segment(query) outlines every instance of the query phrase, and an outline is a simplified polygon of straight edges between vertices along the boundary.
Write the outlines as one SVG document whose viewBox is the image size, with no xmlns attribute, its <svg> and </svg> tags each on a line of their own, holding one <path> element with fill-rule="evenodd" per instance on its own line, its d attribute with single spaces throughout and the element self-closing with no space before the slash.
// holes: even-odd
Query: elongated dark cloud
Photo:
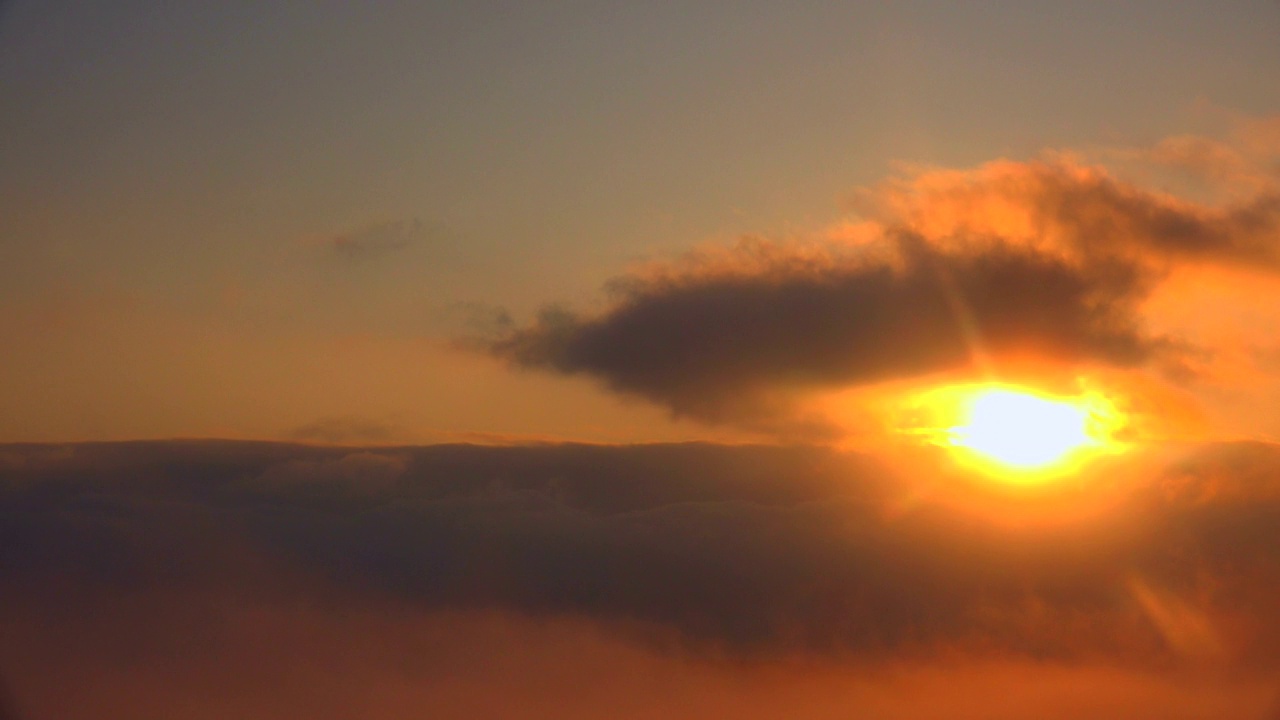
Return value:
<svg viewBox="0 0 1280 720">
<path fill-rule="evenodd" d="M 1266 444 L 1212 447 L 1137 478 L 1114 520 L 1031 530 L 983 522 L 945 504 L 929 503 L 895 513 L 896 481 L 876 461 L 817 449 L 690 445 L 627 447 L 556 446 L 511 448 L 452 446 L 367 450 L 270 445 L 158 443 L 5 448 L 0 497 L 0 573 L 10 601 L 67 604 L 89 611 L 96 596 L 125 591 L 146 594 L 205 587 L 246 597 L 297 577 L 315 603 L 393 597 L 406 606 L 432 612 L 489 609 L 649 628 L 648 637 L 671 637 L 683 645 L 757 657 L 798 652 L 886 659 L 959 652 L 984 656 L 1149 664 L 1209 660 L 1276 668 L 1280 626 L 1272 611 L 1280 577 L 1274 554 L 1280 520 L 1280 452 Z"/>
<path fill-rule="evenodd" d="M 1149 358 L 1162 343 L 1143 335 L 1133 308 L 1148 286 L 1146 274 L 1136 266 L 1120 263 L 1073 264 L 1060 258 L 1005 244 L 984 244 L 975 249 L 938 249 L 917 236 L 901 236 L 894 243 L 894 259 L 847 257 L 801 262 L 782 252 L 744 271 L 733 267 L 650 276 L 639 275 L 619 281 L 614 304 L 599 315 L 585 316 L 562 310 L 545 311 L 533 325 L 515 331 L 491 343 L 491 352 L 520 366 L 596 376 L 618 391 L 644 396 L 677 412 L 707 419 L 731 419 L 757 396 L 773 390 L 845 385 L 924 374 L 977 364 L 991 355 L 1031 354 L 1066 361 L 1098 361 L 1129 366 Z"/>
<path fill-rule="evenodd" d="M 376 223 L 325 238 L 323 242 L 339 256 L 349 261 L 355 262 L 371 260 L 403 250 L 426 234 L 421 220 L 415 219 L 411 221 L 399 221 Z"/>
<path fill-rule="evenodd" d="M 1162 371 L 1183 371 L 1189 342 L 1153 335 L 1140 308 L 1172 269 L 1200 264 L 1273 271 L 1280 267 L 1280 190 L 1263 179 L 1221 206 L 1199 203 L 1121 180 L 1105 170 L 1060 156 L 1028 162 L 998 161 L 967 171 L 925 170 L 865 191 L 856 202 L 863 220 L 850 226 L 856 245 L 831 239 L 808 245 L 755 243 L 722 252 L 713 263 L 698 254 L 617 277 L 607 306 L 593 314 L 552 307 L 527 326 L 511 328 L 487 343 L 488 351 L 518 367 L 594 377 L 618 392 L 643 397 L 681 414 L 714 421 L 751 422 L 778 412 L 779 400 L 799 389 L 838 387 L 974 367 L 990 372 L 1027 356 L 1065 366 L 1096 364 L 1131 367 L 1155 360 Z"/>
</svg>

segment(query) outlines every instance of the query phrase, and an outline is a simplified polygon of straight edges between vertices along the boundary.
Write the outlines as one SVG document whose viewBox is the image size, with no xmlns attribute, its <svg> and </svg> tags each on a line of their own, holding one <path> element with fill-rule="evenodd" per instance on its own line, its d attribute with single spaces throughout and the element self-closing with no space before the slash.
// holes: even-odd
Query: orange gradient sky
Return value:
<svg viewBox="0 0 1280 720">
<path fill-rule="evenodd" d="M 967 233 L 1058 247 L 1099 223 L 1141 224 L 1155 207 L 1190 222 L 1260 201 L 1253 234 L 1267 235 L 1277 149 L 1275 8 L 1260 3 L 1090 5 L 905 3 L 786 11 L 761 3 L 665 10 L 420 7 L 398 2 L 365 14 L 331 3 L 300 11 L 235 3 L 215 8 L 68 7 L 13 2 L 0 25 L 4 152 L 0 221 L 6 261 L 0 269 L 0 438 L 15 441 L 211 437 L 413 442 L 488 435 L 616 441 L 725 437 L 725 426 L 673 419 L 660 406 L 615 395 L 588 378 L 514 372 L 480 353 L 458 351 L 457 338 L 490 332 L 501 317 L 524 325 L 548 302 L 589 313 L 612 302 L 600 288 L 653 263 L 677 269 L 689 248 L 728 247 L 745 235 L 820 253 L 906 229 L 931 239 Z M 1257 415 L 1276 400 L 1274 349 L 1253 331 L 1276 323 L 1276 303 L 1241 300 L 1275 295 L 1274 277 L 1261 258 L 1181 258 L 1142 300 L 1141 325 L 1216 352 L 1187 359 L 1198 380 L 1159 391 L 1179 395 L 1231 435 L 1275 437 L 1280 419 Z M 1050 204 L 1106 181 L 1135 206 L 1095 206 L 1077 218 Z"/>
<path fill-rule="evenodd" d="M 190 2 L 0 1 L 0 615 L 0 720 L 546 718 L 1192 718 L 1276 720 L 1280 701 L 1280 5 L 1262 0 L 767 2 Z"/>
</svg>

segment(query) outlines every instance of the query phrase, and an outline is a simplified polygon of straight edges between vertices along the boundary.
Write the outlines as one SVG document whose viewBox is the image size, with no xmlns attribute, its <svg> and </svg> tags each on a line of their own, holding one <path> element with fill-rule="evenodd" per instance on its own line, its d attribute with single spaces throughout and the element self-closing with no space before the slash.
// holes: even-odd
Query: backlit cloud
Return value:
<svg viewBox="0 0 1280 720">
<path fill-rule="evenodd" d="M 986 355 L 1032 355 L 1072 361 L 1099 361 L 1125 366 L 1144 362 L 1162 349 L 1166 342 L 1144 335 L 1132 308 L 1148 287 L 1139 268 L 1122 264 L 1077 267 L 1059 258 L 1006 245 L 974 251 L 943 249 L 927 244 L 914 234 L 892 239 L 895 257 L 886 261 L 832 255 L 823 259 L 787 257 L 785 249 L 769 249 L 768 266 L 628 278 L 618 288 L 614 305 L 598 316 L 580 316 L 565 310 L 548 310 L 534 323 L 492 343 L 492 352 L 521 366 L 597 376 L 617 390 L 647 397 L 683 414 L 722 420 L 751 409 L 751 401 L 771 390 L 863 383 L 978 365 Z"/>
<path fill-rule="evenodd" d="M 1252 181 L 1217 204 L 1140 185 L 1066 153 L 1023 162 L 1000 160 L 967 170 L 918 169 L 859 193 L 853 202 L 859 215 L 816 240 L 784 242 L 753 240 L 636 269 L 611 281 L 606 305 L 592 312 L 552 306 L 527 325 L 506 329 L 488 341 L 488 351 L 516 366 L 593 377 L 615 391 L 646 398 L 679 414 L 705 420 L 760 426 L 762 418 L 786 416 L 795 392 L 833 390 L 945 372 L 1008 377 L 1026 362 L 1071 369 L 1130 368 L 1181 380 L 1209 371 L 1217 348 L 1205 346 L 1199 328 L 1175 327 L 1150 313 L 1157 300 L 1172 305 L 1164 284 L 1173 276 L 1187 284 L 1187 271 L 1274 275 L 1280 264 L 1280 189 L 1262 169 L 1258 157 L 1210 139 L 1182 137 L 1163 142 L 1143 156 L 1170 165 L 1192 165 L 1216 183 L 1234 183 L 1253 167 Z"/>
</svg>

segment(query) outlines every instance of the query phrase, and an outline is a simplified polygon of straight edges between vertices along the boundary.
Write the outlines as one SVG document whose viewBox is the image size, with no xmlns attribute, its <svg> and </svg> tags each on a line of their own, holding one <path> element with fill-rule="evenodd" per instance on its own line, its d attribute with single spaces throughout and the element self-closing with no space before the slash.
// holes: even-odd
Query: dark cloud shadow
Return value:
<svg viewBox="0 0 1280 720">
<path fill-rule="evenodd" d="M 901 493 L 901 479 L 877 460 L 815 448 L 731 447 L 709 445 L 480 447 L 472 446 L 361 449 L 230 443 L 147 443 L 5 448 L 0 498 L 0 579 L 20 597 L 89 608 L 101 588 L 240 587 L 245 593 L 293 575 L 308 578 L 319 597 L 390 596 L 428 610 L 502 609 L 548 617 L 580 617 L 670 630 L 684 644 L 750 656 L 797 652 L 903 658 L 950 650 L 1012 656 L 1149 663 L 1221 651 L 1240 661 L 1265 667 L 1280 662 L 1280 627 L 1270 609 L 1280 584 L 1274 549 L 1280 524 L 1279 452 L 1267 445 L 1211 447 L 1133 486 L 1118 524 L 1062 526 L 1029 533 L 981 521 L 943 504 L 925 504 L 904 515 L 887 512 Z M 1209 634 L 1219 616 L 1234 618 Z"/>
<path fill-rule="evenodd" d="M 1147 275 L 1137 266 L 1109 263 L 1081 267 L 1053 257 L 999 244 L 971 252 L 943 252 L 910 235 L 897 239 L 898 261 L 837 260 L 801 264 L 785 254 L 762 268 L 629 277 L 618 282 L 615 304 L 597 316 L 583 316 L 561 309 L 545 310 L 535 323 L 489 342 L 489 351 L 517 366 L 597 377 L 617 391 L 642 396 L 684 415 L 725 422 L 749 418 L 767 406 L 760 400 L 777 391 L 859 384 L 972 366 L 1011 355 L 1044 357 L 1065 363 L 1089 361 L 1133 366 L 1171 348 L 1167 342 L 1144 335 L 1133 307 L 1149 286 Z"/>
</svg>

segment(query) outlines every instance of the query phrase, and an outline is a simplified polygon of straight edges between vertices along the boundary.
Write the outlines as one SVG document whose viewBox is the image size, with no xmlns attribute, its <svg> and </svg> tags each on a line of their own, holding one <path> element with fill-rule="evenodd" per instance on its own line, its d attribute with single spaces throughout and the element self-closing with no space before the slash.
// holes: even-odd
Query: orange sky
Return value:
<svg viewBox="0 0 1280 720">
<path fill-rule="evenodd" d="M 437 316 L 438 331 L 403 332 L 373 326 L 321 331 L 308 317 L 333 315 L 323 284 L 353 282 L 344 273 L 396 272 L 394 254 L 415 252 L 411 229 L 395 226 L 368 234 L 303 241 L 281 249 L 273 261 L 282 276 L 252 285 L 230 279 L 184 291 L 186 307 L 105 278 L 85 284 L 51 283 L 11 302 L 0 329 L 10 339 L 3 390 L 8 408 L 0 432 L 11 441 L 195 436 L 396 442 L 475 437 L 550 438 L 610 441 L 704 438 L 768 439 L 774 431 L 747 422 L 687 412 L 643 392 L 610 393 L 608 367 L 564 379 L 538 372 L 516 372 L 476 348 L 502 334 L 508 311 L 495 306 L 456 306 L 442 317 L 425 303 L 373 296 L 363 301 L 387 310 L 387 322 L 402 324 L 406 315 Z M 1026 160 L 996 160 L 963 170 L 917 166 L 859 191 L 848 214 L 784 236 L 703 243 L 695 254 L 661 256 L 629 269 L 621 265 L 608 283 L 671 283 L 691 287 L 717 278 L 844 272 L 859 263 L 892 267 L 904 232 L 943 252 L 980 253 L 986 248 L 1018 248 L 1080 268 L 1101 262 L 1122 263 L 1143 275 L 1141 285 L 1124 289 L 1125 317 L 1137 334 L 1179 346 L 1139 361 L 1081 356 L 1061 361 L 1052 349 L 996 350 L 985 371 L 1012 372 L 1028 363 L 1114 385 L 1139 403 L 1170 402 L 1213 437 L 1275 438 L 1280 431 L 1275 347 L 1260 330 L 1280 323 L 1275 253 L 1267 248 L 1276 231 L 1274 120 L 1228 116 L 1220 138 L 1182 136 L 1147 147 L 1094 149 L 1087 155 L 1047 152 Z M 790 404 L 798 391 L 820 406 L 867 383 L 851 375 L 774 388 Z M 625 295 L 591 294 L 586 287 L 542 298 L 601 319 L 628 302 Z M 389 257 L 351 260 L 324 255 L 362 243 Z M 952 364 L 898 373 L 894 380 L 962 369 Z M 983 334 L 983 317 L 963 319 L 963 313 L 945 321 Z M 379 232 L 404 245 L 378 250 Z M 1148 415 L 1165 417 L 1170 411 L 1152 406 Z M 379 270 L 360 263 L 393 263 Z"/>
<path fill-rule="evenodd" d="M 0 3 L 0 518 L 0 719 L 287 718 L 1192 718 L 1276 720 L 1280 700 L 1280 63 L 1280 5 L 1255 1 L 1139 0 L 1134 2 L 566 3 L 70 3 Z"/>
<path fill-rule="evenodd" d="M 889 8 L 870 2 L 790 13 L 766 4 L 675 9 L 438 7 L 398 3 L 368 13 L 327 6 L 296 12 L 239 2 L 217 8 L 89 10 L 14 1 L 0 24 L 4 151 L 0 222 L 6 260 L 0 272 L 0 440 L 19 441 L 210 437 L 428 442 L 453 437 L 549 437 L 603 441 L 741 437 L 744 428 L 671 419 L 661 404 L 616 395 L 590 379 L 521 372 L 455 347 L 458 337 L 492 334 L 503 317 L 525 328 L 549 302 L 591 316 L 618 301 L 601 288 L 658 268 L 687 273 L 689 248 L 730 248 L 744 236 L 818 256 L 908 229 L 937 244 L 977 235 L 1060 249 L 1099 232 L 1123 237 L 1169 231 L 1143 222 L 1204 222 L 1213 242 L 1263 243 L 1271 229 L 1277 145 L 1275 9 L 1251 3 L 1064 7 L 1052 4 L 974 8 L 925 2 Z M 1224 434 L 1275 437 L 1278 421 L 1254 413 L 1273 398 L 1271 349 L 1248 333 L 1275 320 L 1266 302 L 1240 302 L 1274 293 L 1265 256 L 1244 247 L 1167 255 L 1174 276 L 1141 296 L 1143 329 L 1217 348 L 1212 361 L 1198 354 L 1193 399 Z M 744 262 L 731 248 L 720 261 Z"/>
</svg>

